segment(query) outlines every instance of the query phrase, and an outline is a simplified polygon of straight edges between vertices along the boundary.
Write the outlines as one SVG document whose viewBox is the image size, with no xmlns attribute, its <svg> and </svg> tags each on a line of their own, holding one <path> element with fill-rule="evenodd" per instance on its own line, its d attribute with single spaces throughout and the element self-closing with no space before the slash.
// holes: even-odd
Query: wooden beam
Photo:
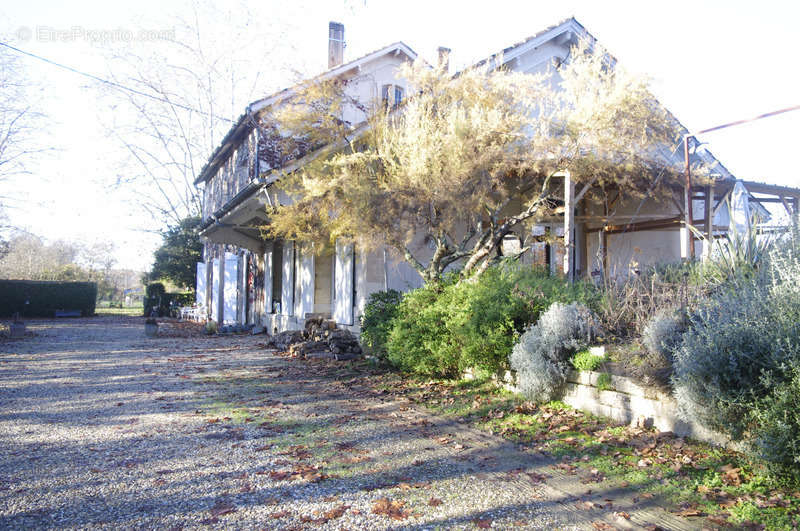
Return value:
<svg viewBox="0 0 800 531">
<path fill-rule="evenodd" d="M 589 182 L 584 185 L 578 194 L 575 195 L 574 201 L 576 204 L 583 198 L 585 194 L 590 188 L 597 180 L 597 176 Z"/>
<path fill-rule="evenodd" d="M 783 196 L 780 196 L 779 199 L 782 202 L 785 209 L 790 217 L 792 217 L 793 213 L 793 212 L 788 203 Z"/>
<path fill-rule="evenodd" d="M 716 216 L 716 215 L 720 209 L 724 204 L 730 195 L 731 191 L 732 190 L 729 190 L 724 193 L 715 206 L 713 210 L 713 215 Z"/>
<path fill-rule="evenodd" d="M 675 216 L 677 217 L 653 219 L 645 221 L 616 225 L 605 225 L 601 227 L 587 229 L 587 232 L 593 232 L 604 231 L 614 233 L 621 233 L 626 231 L 627 227 L 631 233 L 643 227 L 647 227 L 655 225 L 659 226 L 670 225 L 670 226 L 679 225 L 682 221 L 682 216 Z"/>
</svg>

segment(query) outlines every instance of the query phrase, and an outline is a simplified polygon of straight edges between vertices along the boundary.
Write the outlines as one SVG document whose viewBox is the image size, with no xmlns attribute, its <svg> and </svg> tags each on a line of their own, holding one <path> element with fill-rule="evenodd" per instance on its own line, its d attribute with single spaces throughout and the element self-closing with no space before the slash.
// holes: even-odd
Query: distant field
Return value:
<svg viewBox="0 0 800 531">
<path fill-rule="evenodd" d="M 132 316 L 143 316 L 143 306 L 134 306 L 130 307 L 118 308 L 101 307 L 97 306 L 95 310 L 97 315 L 109 315 Z"/>
</svg>

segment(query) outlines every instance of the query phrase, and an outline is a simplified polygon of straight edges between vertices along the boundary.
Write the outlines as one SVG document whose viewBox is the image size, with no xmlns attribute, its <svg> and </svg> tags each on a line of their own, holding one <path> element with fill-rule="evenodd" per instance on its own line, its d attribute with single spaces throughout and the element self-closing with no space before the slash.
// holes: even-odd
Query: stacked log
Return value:
<svg viewBox="0 0 800 531">
<path fill-rule="evenodd" d="M 335 321 L 324 319 L 320 317 L 306 319 L 304 331 L 292 331 L 282 332 L 273 336 L 270 341 L 270 345 L 280 351 L 288 351 L 293 357 L 308 358 L 327 358 L 339 360 L 348 360 L 362 356 L 362 351 L 357 339 L 350 331 L 337 328 Z"/>
</svg>

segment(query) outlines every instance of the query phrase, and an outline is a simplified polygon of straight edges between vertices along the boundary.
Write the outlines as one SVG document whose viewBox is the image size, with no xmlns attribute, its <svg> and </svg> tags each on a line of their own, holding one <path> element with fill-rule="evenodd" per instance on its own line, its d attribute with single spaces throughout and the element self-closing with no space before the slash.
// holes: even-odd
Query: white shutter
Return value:
<svg viewBox="0 0 800 531">
<path fill-rule="evenodd" d="M 199 307 L 205 307 L 206 303 L 206 265 L 203 261 L 196 264 L 196 305 Z"/>
<path fill-rule="evenodd" d="M 336 244 L 334 281 L 335 283 L 334 290 L 335 296 L 333 317 L 338 324 L 349 325 L 353 325 L 353 270 L 354 264 L 353 257 L 354 249 L 352 244 L 343 244 L 337 241 Z"/>
<path fill-rule="evenodd" d="M 226 253 L 225 257 L 224 280 L 223 289 L 224 305 L 223 324 L 232 324 L 236 322 L 237 314 L 237 297 L 238 275 L 238 256 L 232 253 Z"/>
<path fill-rule="evenodd" d="M 281 300 L 281 313 L 290 316 L 294 314 L 294 257 L 295 249 L 294 242 L 284 242 L 283 251 L 282 293 Z"/>
<path fill-rule="evenodd" d="M 212 276 L 212 295 L 210 303 L 211 309 L 211 317 L 213 321 L 218 322 L 218 309 L 219 293 L 220 281 L 219 283 L 220 276 L 219 271 L 220 263 L 219 259 L 213 259 Z"/>
<path fill-rule="evenodd" d="M 299 276 L 298 282 L 300 303 L 298 309 L 298 318 L 305 318 L 305 314 L 313 312 L 314 294 L 314 259 L 313 250 L 310 245 L 305 245 L 298 249 L 297 272 Z"/>
<path fill-rule="evenodd" d="M 240 265 L 240 272 L 238 284 L 239 288 L 238 293 L 239 296 L 237 305 L 239 312 L 239 317 L 238 322 L 244 324 L 247 322 L 247 303 L 249 294 L 248 291 L 247 280 L 248 258 L 247 251 L 237 260 Z"/>
<path fill-rule="evenodd" d="M 273 313 L 272 300 L 273 296 L 272 292 L 273 284 L 273 274 L 272 270 L 273 250 L 271 249 L 264 253 L 264 308 L 265 313 Z"/>
</svg>

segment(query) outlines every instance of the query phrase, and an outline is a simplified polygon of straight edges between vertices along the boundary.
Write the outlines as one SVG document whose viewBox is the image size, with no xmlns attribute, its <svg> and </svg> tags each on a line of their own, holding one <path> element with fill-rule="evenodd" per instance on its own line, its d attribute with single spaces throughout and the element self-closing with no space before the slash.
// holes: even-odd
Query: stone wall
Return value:
<svg viewBox="0 0 800 531">
<path fill-rule="evenodd" d="M 621 423 L 642 425 L 664 431 L 670 431 L 679 436 L 689 437 L 716 445 L 739 449 L 726 436 L 710 430 L 696 423 L 683 421 L 677 415 L 678 408 L 677 403 L 671 395 L 657 388 L 643 386 L 626 377 L 588 371 L 580 371 L 570 370 L 561 400 L 576 409 L 592 414 L 608 418 Z M 511 373 L 507 370 L 505 376 L 497 381 L 506 389 L 512 392 L 519 393 Z M 468 369 L 464 374 L 465 379 L 474 379 L 474 371 Z M 598 383 L 602 374 L 605 382 L 602 390 Z"/>
<path fill-rule="evenodd" d="M 682 421 L 677 414 L 678 407 L 674 397 L 656 388 L 642 386 L 627 377 L 611 375 L 603 390 L 599 388 L 598 383 L 601 373 L 588 371 L 570 371 L 562 400 L 577 409 L 597 415 L 607 417 L 622 423 L 641 423 L 652 426 L 661 431 L 671 431 L 680 436 L 685 436 L 719 445 L 728 446 L 729 442 L 727 438 L 696 423 Z"/>
</svg>

